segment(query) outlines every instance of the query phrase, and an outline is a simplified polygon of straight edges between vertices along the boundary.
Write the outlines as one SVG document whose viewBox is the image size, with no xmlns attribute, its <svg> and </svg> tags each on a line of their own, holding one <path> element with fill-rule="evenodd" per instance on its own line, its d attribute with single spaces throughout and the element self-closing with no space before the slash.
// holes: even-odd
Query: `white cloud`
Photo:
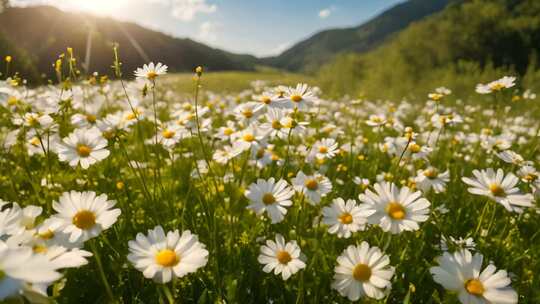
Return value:
<svg viewBox="0 0 540 304">
<path fill-rule="evenodd" d="M 320 10 L 318 14 L 319 18 L 324 19 L 328 18 L 332 13 L 335 9 L 334 7 L 327 7 L 329 8 L 325 8 L 321 10 Z"/>
<path fill-rule="evenodd" d="M 207 22 L 204 22 L 199 26 L 198 39 L 205 42 L 215 42 L 217 38 L 218 24 L 210 21 L 205 21 Z"/>
<path fill-rule="evenodd" d="M 189 21 L 193 20 L 196 15 L 201 13 L 206 14 L 214 13 L 217 9 L 217 5 L 213 4 L 209 4 L 204 0 L 172 0 L 172 16 L 180 20 L 185 21 Z"/>
</svg>

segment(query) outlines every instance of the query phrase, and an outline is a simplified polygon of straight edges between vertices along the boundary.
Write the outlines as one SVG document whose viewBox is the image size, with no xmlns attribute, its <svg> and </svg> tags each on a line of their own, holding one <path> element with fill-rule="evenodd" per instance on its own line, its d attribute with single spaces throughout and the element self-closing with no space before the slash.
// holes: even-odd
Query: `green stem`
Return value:
<svg viewBox="0 0 540 304">
<path fill-rule="evenodd" d="M 107 294 L 111 302 L 112 303 L 116 303 L 112 290 L 105 274 L 103 267 L 97 248 L 95 244 L 96 240 L 93 240 L 89 242 L 93 253 L 95 257 L 98 268 L 100 275 L 100 277 L 105 288 Z"/>
</svg>

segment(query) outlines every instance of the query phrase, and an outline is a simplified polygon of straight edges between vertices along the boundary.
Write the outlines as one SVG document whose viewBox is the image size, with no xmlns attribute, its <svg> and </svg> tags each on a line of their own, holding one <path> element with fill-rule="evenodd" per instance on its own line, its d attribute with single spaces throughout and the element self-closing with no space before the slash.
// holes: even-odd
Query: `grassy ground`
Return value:
<svg viewBox="0 0 540 304">
<path fill-rule="evenodd" d="M 380 299 L 362 298 L 362 303 L 459 303 L 458 297 L 435 280 L 430 272 L 443 252 L 464 248 L 463 243 L 450 241 L 446 249 L 440 245 L 443 238 L 453 237 L 473 240 L 470 250 L 484 256 L 483 269 L 490 263 L 509 272 L 510 286 L 519 296 L 520 303 L 539 303 L 540 221 L 538 210 L 539 179 L 519 173 L 526 164 L 539 168 L 539 139 L 538 103 L 534 100 L 512 101 L 514 95 L 522 94 L 511 89 L 465 100 L 449 95 L 436 103 L 422 99 L 412 101 L 318 100 L 307 95 L 301 101 L 312 103 L 295 111 L 283 110 L 279 125 L 268 119 L 268 103 L 258 102 L 262 112 L 254 113 L 246 108 L 261 91 L 249 87 L 253 80 L 264 80 L 269 87 L 278 84 L 293 85 L 299 82 L 315 83 L 314 79 L 300 75 L 273 72 L 257 73 L 226 72 L 203 74 L 199 94 L 193 96 L 196 82 L 191 74 L 169 75 L 147 83 L 152 88 L 143 95 L 137 84 L 115 82 L 101 85 L 90 82 L 68 90 L 42 86 L 34 91 L 3 85 L 7 96 L 0 112 L 0 121 L 4 144 L 0 150 L 0 199 L 26 206 L 34 205 L 42 208 L 42 215 L 16 223 L 23 229 L 0 230 L 2 241 L 26 231 L 31 239 L 16 245 L 41 254 L 51 245 L 65 244 L 53 237 L 72 231 L 48 225 L 47 221 L 59 213 L 52 205 L 65 193 L 71 191 L 94 191 L 115 201 L 121 213 L 109 226 L 79 246 L 93 254 L 87 263 L 60 269 L 64 278 L 49 282 L 48 293 L 56 303 L 351 303 L 332 287 L 338 258 L 348 246 L 367 242 L 387 255 L 394 272 Z M 370 222 L 347 238 L 339 237 L 322 221 L 324 208 L 334 205 L 334 199 L 355 200 L 360 207 L 368 204 L 360 195 L 384 182 L 390 182 L 401 188 L 408 187 L 430 202 L 426 218 L 411 226 L 411 230 L 393 234 L 383 229 L 383 223 L 368 215 Z M 191 271 L 163 284 L 127 257 L 134 249 L 127 243 L 159 225 L 166 231 L 191 231 L 208 250 L 208 260 L 201 264 L 189 261 L 184 251 L 174 259 L 159 259 L 154 246 L 144 263 L 163 266 L 158 273 L 173 263 Z M 311 203 L 299 190 L 295 191 L 282 221 L 272 223 L 269 213 L 257 214 L 247 207 L 256 202 L 271 205 L 275 199 L 250 198 L 247 192 L 258 180 L 283 179 L 290 188 L 299 172 L 326 176 L 332 188 L 318 203 Z M 471 194 L 461 178 L 473 176 L 473 169 L 501 168 L 506 173 L 520 175 L 515 190 L 527 195 L 529 202 L 522 213 L 509 211 L 496 201 L 505 195 L 500 189 L 488 190 L 489 197 Z M 261 246 L 280 233 L 288 241 L 296 241 L 306 265 L 287 280 L 264 269 L 260 262 Z M 71 134 L 78 139 L 92 133 L 105 140 L 108 154 L 87 169 L 59 158 Z M 449 173 L 445 191 L 421 190 L 418 180 L 430 166 Z M 525 160 L 508 164 L 497 155 L 504 150 L 517 152 Z M 53 123 L 46 125 L 25 117 L 29 113 L 49 113 Z M 266 121 L 286 132 L 278 138 L 262 131 Z M 413 209 L 399 210 L 398 214 L 385 207 L 382 212 L 398 222 Z M 72 149 L 71 157 L 88 157 L 78 143 Z M 80 219 L 69 213 L 65 224 L 73 228 Z M 224 162 L 214 153 L 237 150 Z M 292 104 L 296 93 L 291 92 L 283 103 Z M 44 143 L 59 137 L 55 145 L 46 149 Z M 250 125 L 260 136 L 246 136 Z M 42 228 L 53 229 L 54 235 L 38 233 Z M 232 129 L 232 136 L 224 130 L 225 125 Z M 172 142 L 166 143 L 165 136 L 172 136 Z M 101 129 L 88 131 L 97 124 Z M 15 207 L 8 203 L 2 210 Z M 382 116 L 378 121 L 369 115 Z M 360 279 L 350 280 L 359 286 Z M 83 134 L 73 135 L 79 129 Z"/>
</svg>

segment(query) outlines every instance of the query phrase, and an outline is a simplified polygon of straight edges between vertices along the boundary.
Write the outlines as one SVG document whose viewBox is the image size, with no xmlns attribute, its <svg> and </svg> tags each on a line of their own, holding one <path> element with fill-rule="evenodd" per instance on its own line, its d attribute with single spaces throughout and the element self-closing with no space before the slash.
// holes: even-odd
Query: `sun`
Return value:
<svg viewBox="0 0 540 304">
<path fill-rule="evenodd" d="M 70 7 L 73 9 L 96 14 L 105 15 L 110 14 L 116 11 L 126 4 L 128 0 L 94 0 L 90 1 L 86 0 L 73 0 L 69 2 Z"/>
</svg>

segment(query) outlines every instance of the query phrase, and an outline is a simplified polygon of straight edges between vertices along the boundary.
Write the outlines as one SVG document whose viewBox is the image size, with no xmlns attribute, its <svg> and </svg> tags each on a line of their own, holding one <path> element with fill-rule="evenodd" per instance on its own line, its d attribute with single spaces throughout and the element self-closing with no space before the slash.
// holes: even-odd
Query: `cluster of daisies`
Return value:
<svg viewBox="0 0 540 304">
<path fill-rule="evenodd" d="M 421 109 L 407 101 L 390 105 L 351 99 L 343 103 L 322 99 L 320 89 L 306 85 L 267 87 L 262 81 L 235 97 L 207 93 L 204 101 L 169 102 L 167 96 L 177 97 L 169 90 L 156 94 L 168 66 L 151 63 L 135 71 L 136 81 L 121 84 L 108 82 L 95 75 L 86 84 L 63 88 L 31 89 L 14 86 L 8 81 L 0 83 L 0 104 L 8 113 L 11 126 L 3 126 L 2 148 L 8 150 L 22 147 L 28 155 L 48 162 L 55 157 L 68 171 L 87 172 L 117 152 L 129 159 L 129 167 L 144 181 L 143 171 L 149 166 L 140 159 L 131 159 L 123 141 L 127 134 L 137 134 L 137 144 L 155 148 L 157 161 L 168 168 L 187 154 L 179 152 L 179 145 L 192 144 L 190 156 L 200 149 L 205 155 L 197 160 L 189 182 L 211 187 L 216 180 L 242 191 L 248 212 L 242 216 L 262 218 L 271 227 L 292 223 L 290 213 L 318 213 L 309 229 L 326 229 L 325 238 L 349 239 L 349 243 L 335 259 L 333 282 L 329 287 L 353 302 L 365 297 L 381 300 L 388 296 L 397 277 L 396 268 L 409 266 L 392 264 L 397 258 L 362 240 L 362 233 L 376 230 L 389 237 L 421 230 L 434 213 L 442 215 L 451 211 L 431 198 L 446 192 L 453 183 L 463 183 L 471 194 L 485 197 L 485 209 L 501 206 L 511 214 L 536 209 L 535 201 L 540 195 L 540 172 L 536 170 L 537 155 L 524 157 L 511 149 L 539 136 L 538 127 L 526 118 L 500 115 L 505 109 L 487 110 L 479 106 L 460 104 L 467 115 L 444 102 L 452 92 L 444 86 L 429 94 L 427 103 Z M 93 239 L 122 219 L 121 211 L 107 195 L 89 191 L 71 191 L 62 193 L 51 205 L 50 214 L 43 214 L 43 207 L 0 201 L 0 300 L 21 296 L 31 300 L 48 297 L 47 288 L 60 279 L 66 269 L 80 267 L 98 256 Z M 510 275 L 489 262 L 476 250 L 474 239 L 441 235 L 440 255 L 430 266 L 433 281 L 457 295 L 461 303 L 518 303 L 518 294 L 512 289 Z M 189 230 L 166 231 L 159 225 L 143 233 L 137 233 L 127 244 L 127 259 L 144 277 L 163 284 L 197 271 L 212 259 L 205 245 Z M 308 268 L 310 248 L 279 233 L 265 236 L 257 259 L 263 271 L 287 279 Z M 457 147 L 451 156 L 468 163 L 474 155 L 485 155 L 492 166 L 465 173 L 435 160 L 443 141 Z M 476 86 L 476 92 L 503 98 L 516 84 L 513 76 Z M 355 176 L 354 162 L 377 161 L 377 176 Z M 489 125 L 478 132 L 469 131 L 473 113 L 489 118 Z M 42 183 L 44 187 L 61 187 L 47 173 Z M 507 171 L 496 167 L 498 161 L 509 165 Z M 152 125 L 150 135 L 140 128 Z M 367 139 L 367 132 L 377 139 L 374 143 Z M 535 99 L 534 94 L 528 91 L 526 99 Z M 219 195 L 229 195 L 217 186 Z M 164 152 L 169 158 L 160 160 Z"/>
</svg>

